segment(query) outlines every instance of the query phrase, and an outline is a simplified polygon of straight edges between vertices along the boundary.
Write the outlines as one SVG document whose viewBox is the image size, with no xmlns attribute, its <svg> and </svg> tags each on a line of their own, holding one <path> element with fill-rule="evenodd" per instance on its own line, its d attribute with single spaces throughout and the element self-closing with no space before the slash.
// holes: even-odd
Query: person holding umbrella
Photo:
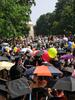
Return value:
<svg viewBox="0 0 75 100">
<path fill-rule="evenodd" d="M 11 68 L 9 74 L 10 72 L 10 78 L 11 80 L 15 80 L 21 78 L 23 75 L 23 71 L 24 73 L 25 69 L 22 64 L 22 59 L 20 57 L 16 57 L 18 58 L 15 58 L 15 65 L 11 67 L 13 68 Z M 22 96 L 12 99 L 10 97 L 10 100 L 20 100 L 24 97 Z"/>
<path fill-rule="evenodd" d="M 16 57 L 15 60 L 15 65 L 11 67 L 10 72 L 9 70 L 11 80 L 14 80 L 19 78 L 22 77 L 23 73 L 23 72 L 25 69 L 22 64 L 22 59 L 20 57 Z"/>
</svg>

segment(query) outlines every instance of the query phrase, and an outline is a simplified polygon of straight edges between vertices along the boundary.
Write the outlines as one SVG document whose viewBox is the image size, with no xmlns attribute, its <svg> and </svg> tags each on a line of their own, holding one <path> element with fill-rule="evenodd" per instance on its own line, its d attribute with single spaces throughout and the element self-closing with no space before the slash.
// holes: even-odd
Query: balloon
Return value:
<svg viewBox="0 0 75 100">
<path fill-rule="evenodd" d="M 9 47 L 5 47 L 5 49 L 9 54 L 10 48 Z"/>
<path fill-rule="evenodd" d="M 57 52 L 56 48 L 50 48 L 48 49 L 48 53 L 50 57 L 51 58 L 55 58 L 57 54 Z"/>
<path fill-rule="evenodd" d="M 20 52 L 26 53 L 28 50 L 31 54 L 33 51 L 29 48 L 22 48 Z"/>
<path fill-rule="evenodd" d="M 20 48 L 17 48 L 17 52 L 20 52 Z"/>
<path fill-rule="evenodd" d="M 72 46 L 72 48 L 75 48 L 75 43 L 73 43 Z"/>
<path fill-rule="evenodd" d="M 42 56 L 41 56 L 43 60 L 49 62 L 50 60 L 50 58 L 48 52 L 49 51 L 43 50 L 44 52 Z"/>
<path fill-rule="evenodd" d="M 16 54 L 17 51 L 17 47 L 14 47 L 14 51 Z"/>
<path fill-rule="evenodd" d="M 5 49 L 6 48 L 2 47 L 2 51 L 4 54 Z"/>
<path fill-rule="evenodd" d="M 68 47 L 71 48 L 72 46 L 72 42 L 70 40 L 68 43 Z"/>
</svg>

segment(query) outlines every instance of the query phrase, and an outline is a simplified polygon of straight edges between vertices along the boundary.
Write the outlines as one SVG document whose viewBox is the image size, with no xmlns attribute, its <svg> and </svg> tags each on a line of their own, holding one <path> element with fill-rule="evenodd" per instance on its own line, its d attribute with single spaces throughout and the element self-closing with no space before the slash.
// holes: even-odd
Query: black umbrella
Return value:
<svg viewBox="0 0 75 100">
<path fill-rule="evenodd" d="M 71 77 L 64 77 L 60 79 L 59 79 L 53 87 L 53 89 L 63 90 L 73 92 L 75 91 L 75 78 Z"/>
<path fill-rule="evenodd" d="M 6 84 L 7 80 L 0 78 L 0 90 L 4 92 L 7 92 Z"/>
<path fill-rule="evenodd" d="M 28 80 L 24 77 L 22 78 L 10 81 L 7 82 L 7 86 L 9 93 L 12 99 L 13 98 L 14 98 L 22 96 L 26 94 L 32 93 L 31 92 L 31 91 L 29 87 Z"/>
<path fill-rule="evenodd" d="M 66 67 L 62 69 L 64 72 L 68 72 L 72 73 L 74 70 L 74 68 L 70 67 Z"/>
</svg>

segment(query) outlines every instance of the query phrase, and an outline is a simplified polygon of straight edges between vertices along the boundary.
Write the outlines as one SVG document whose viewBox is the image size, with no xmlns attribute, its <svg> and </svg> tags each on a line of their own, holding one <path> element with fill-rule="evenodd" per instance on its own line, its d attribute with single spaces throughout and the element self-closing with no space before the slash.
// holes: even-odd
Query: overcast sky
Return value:
<svg viewBox="0 0 75 100">
<path fill-rule="evenodd" d="M 40 15 L 45 14 L 48 12 L 53 12 L 55 9 L 55 7 L 57 0 L 35 0 L 36 2 L 36 6 L 32 6 L 31 11 L 32 9 L 31 19 L 33 23 L 34 24 L 35 24 Z"/>
</svg>

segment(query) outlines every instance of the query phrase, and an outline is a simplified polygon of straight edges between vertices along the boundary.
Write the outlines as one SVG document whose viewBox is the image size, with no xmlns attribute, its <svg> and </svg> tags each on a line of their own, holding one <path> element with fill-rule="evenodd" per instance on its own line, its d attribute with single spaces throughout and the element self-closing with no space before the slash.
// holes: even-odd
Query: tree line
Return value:
<svg viewBox="0 0 75 100">
<path fill-rule="evenodd" d="M 58 0 L 58 2 L 56 4 L 55 11 L 54 11 L 51 13 L 44 14 L 40 16 L 36 23 L 36 26 L 33 28 L 35 28 L 35 32 L 37 35 L 41 34 L 45 35 L 54 34 L 60 35 L 58 34 L 67 34 L 71 33 L 74 34 L 75 32 L 75 0 Z"/>
</svg>

